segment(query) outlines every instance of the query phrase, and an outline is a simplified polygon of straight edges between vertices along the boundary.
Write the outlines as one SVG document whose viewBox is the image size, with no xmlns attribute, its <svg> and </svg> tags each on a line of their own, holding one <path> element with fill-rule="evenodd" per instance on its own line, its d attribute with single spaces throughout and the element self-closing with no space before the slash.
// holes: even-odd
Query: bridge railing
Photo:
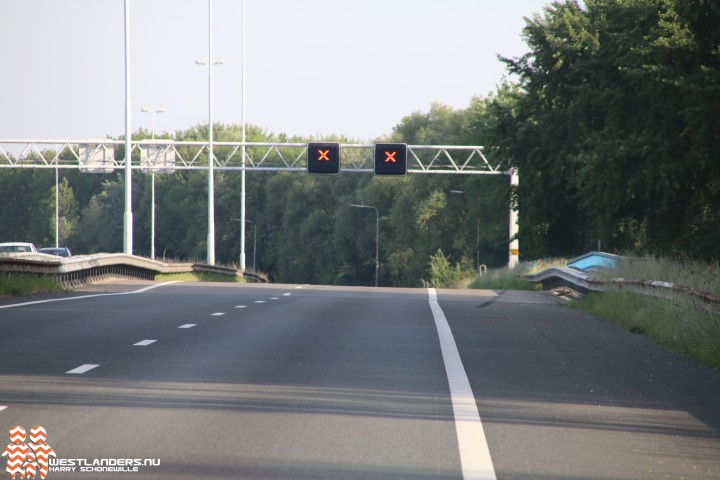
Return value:
<svg viewBox="0 0 720 480">
<path fill-rule="evenodd" d="M 0 272 L 48 276 L 65 285 L 77 285 L 109 278 L 119 278 L 153 280 L 159 274 L 202 272 L 241 277 L 260 282 L 268 281 L 262 276 L 251 272 L 243 272 L 231 267 L 212 266 L 196 263 L 168 263 L 136 256 L 119 253 L 109 254 L 80 255 L 68 258 L 57 257 L 39 253 L 31 254 L 6 254 L 0 255 Z"/>
</svg>

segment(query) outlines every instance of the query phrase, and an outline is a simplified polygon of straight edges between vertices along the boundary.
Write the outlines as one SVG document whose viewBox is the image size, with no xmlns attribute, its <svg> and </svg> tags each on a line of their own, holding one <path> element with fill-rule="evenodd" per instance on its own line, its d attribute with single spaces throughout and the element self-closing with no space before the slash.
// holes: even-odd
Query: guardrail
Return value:
<svg viewBox="0 0 720 480">
<path fill-rule="evenodd" d="M 544 290 L 552 290 L 564 287 L 583 294 L 591 292 L 602 292 L 609 288 L 630 290 L 636 293 L 658 297 L 666 297 L 672 294 L 677 295 L 687 295 L 698 299 L 712 306 L 720 306 L 720 297 L 670 282 L 651 280 L 630 280 L 622 278 L 615 278 L 606 280 L 594 278 L 593 271 L 599 268 L 610 266 L 615 262 L 622 261 L 625 257 L 599 252 L 591 252 L 568 262 L 569 267 L 551 267 L 536 274 L 522 277 L 529 281 L 542 283 Z"/>
<path fill-rule="evenodd" d="M 268 280 L 260 275 L 231 268 L 192 263 L 168 263 L 125 254 L 105 254 L 83 255 L 65 258 L 38 253 L 30 254 L 8 254 L 0 255 L 0 272 L 9 273 L 19 273 L 48 276 L 65 285 L 75 285 L 110 278 L 123 278 L 153 280 L 157 274 L 185 273 L 196 272 L 206 272 L 246 278 L 259 282 L 264 282 Z"/>
</svg>

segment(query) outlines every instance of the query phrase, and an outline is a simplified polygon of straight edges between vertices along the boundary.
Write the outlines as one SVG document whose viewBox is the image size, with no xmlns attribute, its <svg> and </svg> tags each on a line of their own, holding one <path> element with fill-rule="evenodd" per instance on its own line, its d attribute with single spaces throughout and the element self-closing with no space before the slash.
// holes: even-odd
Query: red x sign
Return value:
<svg viewBox="0 0 720 480">
<path fill-rule="evenodd" d="M 318 161 L 327 161 L 329 162 L 330 160 L 328 156 L 330 152 L 330 150 L 329 149 L 325 150 L 318 149 L 318 155 L 319 153 Z"/>
<path fill-rule="evenodd" d="M 385 158 L 384 162 L 387 163 L 396 163 L 397 161 L 395 157 L 397 155 L 397 151 L 385 151 L 386 158 Z"/>
</svg>

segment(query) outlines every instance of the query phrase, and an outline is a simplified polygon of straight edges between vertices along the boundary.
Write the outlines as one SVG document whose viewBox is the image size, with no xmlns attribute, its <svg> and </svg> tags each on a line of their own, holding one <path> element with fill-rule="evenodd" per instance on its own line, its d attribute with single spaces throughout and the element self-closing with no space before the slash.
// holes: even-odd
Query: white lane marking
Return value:
<svg viewBox="0 0 720 480">
<path fill-rule="evenodd" d="M 213 316 L 222 316 L 226 314 L 223 312 L 217 312 L 210 315 Z"/>
<path fill-rule="evenodd" d="M 8 406 L 6 406 L 0 405 L 0 411 L 4 410 L 8 408 Z"/>
<path fill-rule="evenodd" d="M 240 309 L 246 308 L 246 305 L 238 305 L 233 308 Z"/>
<path fill-rule="evenodd" d="M 154 285 L 137 290 L 128 292 L 106 293 L 68 297 L 64 298 L 50 299 L 6 305 L 0 305 L 0 309 L 10 308 L 24 306 L 40 304 L 45 303 L 65 301 L 75 300 L 108 296 L 127 295 L 143 293 L 156 288 L 180 282 L 176 281 L 170 281 L 155 285 Z"/>
<path fill-rule="evenodd" d="M 439 305 L 435 288 L 428 288 L 429 302 L 438 332 L 444 362 L 450 390 L 463 475 L 463 479 L 472 479 L 495 480 L 496 476 L 486 438 L 473 393 L 459 354 L 453 335 L 443 311 Z"/>
<path fill-rule="evenodd" d="M 99 364 L 85 364 L 66 372 L 68 374 L 81 374 L 85 373 L 90 370 L 91 370 L 100 366 Z"/>
<path fill-rule="evenodd" d="M 270 300 L 277 300 L 280 298 L 278 297 L 271 297 Z"/>
<path fill-rule="evenodd" d="M 253 303 L 260 304 L 265 303 L 265 301 L 263 300 L 258 300 Z"/>
<path fill-rule="evenodd" d="M 147 346 L 153 343 L 157 342 L 157 340 L 147 339 L 149 340 L 145 340 L 135 343 L 134 346 Z"/>
<path fill-rule="evenodd" d="M 304 287 L 300 286 L 296 286 L 295 289 L 301 289 Z"/>
<path fill-rule="evenodd" d="M 182 329 L 186 329 L 191 328 L 197 325 L 195 324 L 185 324 L 178 327 L 178 328 Z"/>
<path fill-rule="evenodd" d="M 290 296 L 293 294 L 291 293 L 284 293 L 283 296 Z"/>
</svg>

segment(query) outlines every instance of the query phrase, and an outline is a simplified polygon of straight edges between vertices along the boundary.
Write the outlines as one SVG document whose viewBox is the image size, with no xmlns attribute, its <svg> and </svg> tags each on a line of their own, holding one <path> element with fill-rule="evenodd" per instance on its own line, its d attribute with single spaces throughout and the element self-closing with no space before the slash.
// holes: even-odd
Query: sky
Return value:
<svg viewBox="0 0 720 480">
<path fill-rule="evenodd" d="M 245 0 L 245 121 L 275 133 L 321 137 L 336 134 L 360 141 L 370 141 L 391 133 L 394 126 L 413 112 L 427 112 L 434 102 L 457 108 L 467 108 L 473 96 L 487 96 L 503 78 L 506 69 L 496 56 L 517 57 L 529 51 L 521 37 L 524 19 L 542 11 L 545 0 Z M 0 0 L 0 139 L 95 139 L 125 135 L 125 81 L 124 0 Z M 175 132 L 208 122 L 208 67 L 194 63 L 209 58 L 209 0 L 130 0 L 130 93 L 131 131 L 151 129 L 152 117 L 140 109 L 166 109 L 155 116 L 156 133 Z M 243 37 L 241 0 L 212 0 L 212 60 L 225 62 L 213 68 L 213 116 L 215 123 L 242 124 Z"/>
</svg>

